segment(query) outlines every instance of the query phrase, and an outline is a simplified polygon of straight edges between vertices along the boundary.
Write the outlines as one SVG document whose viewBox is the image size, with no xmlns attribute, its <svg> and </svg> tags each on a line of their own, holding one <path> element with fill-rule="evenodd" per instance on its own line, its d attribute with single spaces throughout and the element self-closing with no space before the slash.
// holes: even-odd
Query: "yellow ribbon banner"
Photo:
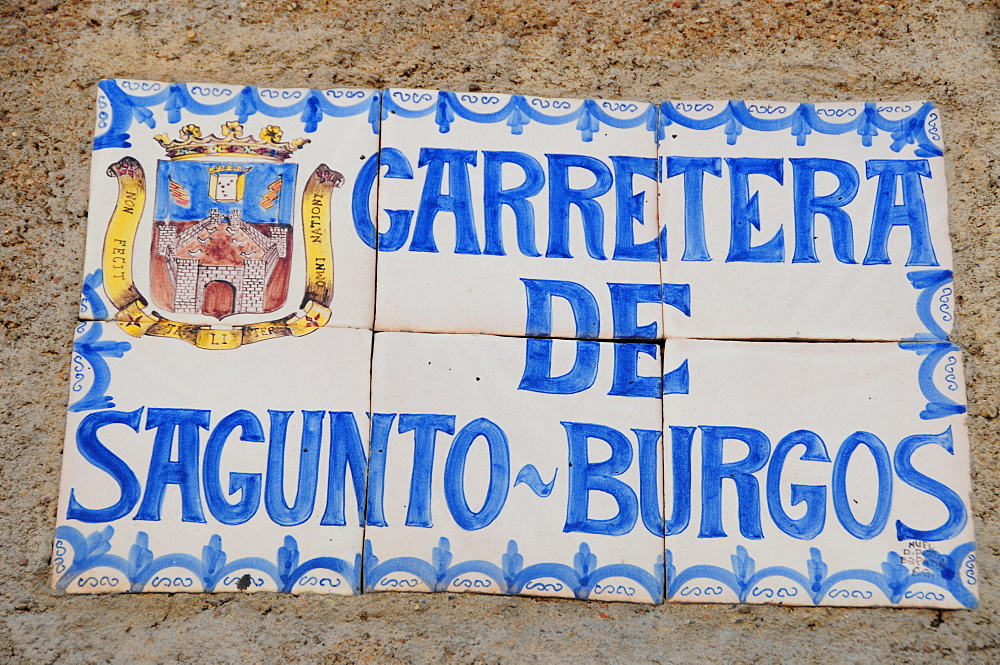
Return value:
<svg viewBox="0 0 1000 665">
<path fill-rule="evenodd" d="M 108 225 L 103 248 L 103 274 L 105 290 L 115 307 L 122 310 L 141 298 L 132 281 L 135 236 L 145 204 L 146 188 L 144 171 L 138 161 L 129 156 L 108 167 L 107 176 L 118 178 L 119 192 L 116 206 Z"/>
<path fill-rule="evenodd" d="M 115 320 L 122 330 L 135 337 L 146 335 L 179 339 L 203 349 L 231 349 L 255 342 L 289 336 L 305 335 L 327 324 L 331 317 L 333 262 L 331 234 L 331 199 L 333 189 L 343 184 L 344 177 L 324 164 L 319 165 L 308 180 L 303 198 L 306 256 L 306 288 L 300 310 L 277 320 L 231 327 L 216 325 L 183 323 L 170 320 L 147 310 L 148 304 L 136 287 L 133 280 L 135 240 L 146 199 L 146 187 L 144 171 L 138 161 L 131 157 L 126 157 L 108 168 L 108 176 L 118 178 L 119 190 L 118 199 L 110 220 L 103 247 L 104 284 L 107 295 L 117 310 Z"/>
</svg>

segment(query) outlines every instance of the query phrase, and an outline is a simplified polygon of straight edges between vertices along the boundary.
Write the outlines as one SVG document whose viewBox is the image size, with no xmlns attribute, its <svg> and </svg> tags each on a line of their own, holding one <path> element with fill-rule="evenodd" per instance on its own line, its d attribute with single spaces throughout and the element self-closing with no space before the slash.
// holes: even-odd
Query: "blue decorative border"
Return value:
<svg viewBox="0 0 1000 665">
<path fill-rule="evenodd" d="M 282 118 L 299 115 L 306 133 L 313 133 L 324 117 L 346 117 L 367 113 L 374 132 L 378 131 L 380 94 L 353 90 L 277 90 L 247 86 L 235 94 L 228 88 L 171 83 L 101 80 L 98 85 L 110 104 L 109 108 L 102 107 L 101 99 L 98 104 L 98 130 L 105 130 L 94 138 L 94 149 L 131 147 L 128 131 L 134 120 L 153 129 L 156 125 L 151 108 L 163 105 L 170 123 L 181 122 L 181 109 L 199 115 L 216 115 L 232 112 L 242 124 L 251 116 L 258 113 L 271 118 Z M 192 97 L 192 91 L 228 97 L 223 101 L 209 105 Z M 343 106 L 332 103 L 330 99 L 358 100 Z M 270 102 L 278 100 L 295 100 L 286 106 L 275 105 Z"/>
<path fill-rule="evenodd" d="M 116 407 L 112 396 L 106 394 L 112 378 L 107 358 L 120 358 L 132 348 L 131 343 L 102 339 L 104 325 L 112 325 L 99 320 L 107 317 L 108 311 L 100 296 L 99 289 L 103 281 L 102 270 L 97 270 L 85 277 L 82 289 L 81 312 L 91 311 L 96 321 L 81 322 L 76 330 L 77 336 L 73 344 L 74 353 L 72 370 L 71 395 L 82 391 L 89 372 L 90 376 L 90 385 L 88 391 L 67 406 L 69 412 L 78 412 Z"/>
<path fill-rule="evenodd" d="M 932 103 L 926 101 L 905 117 L 895 121 L 883 114 L 909 113 L 913 105 L 866 103 L 863 108 L 817 108 L 815 104 L 777 105 L 729 101 L 713 116 L 700 117 L 715 110 L 713 102 L 664 102 L 657 104 L 608 100 L 581 100 L 575 109 L 572 101 L 512 95 L 411 90 L 284 90 L 246 86 L 235 92 L 231 88 L 201 84 L 167 83 L 121 80 L 99 81 L 98 118 L 94 149 L 131 147 L 128 131 L 135 120 L 152 128 L 157 124 L 150 109 L 163 105 L 170 123 L 180 123 L 182 110 L 199 115 L 215 115 L 232 112 L 242 124 L 255 113 L 276 119 L 299 115 L 307 133 L 314 132 L 325 117 L 347 117 L 365 113 L 374 134 L 379 133 L 381 123 L 390 117 L 417 118 L 433 114 L 440 133 L 447 133 L 458 118 L 481 124 L 506 123 L 513 135 L 522 134 L 525 125 L 534 122 L 550 126 L 574 123 L 584 142 L 590 142 L 603 125 L 621 129 L 641 127 L 654 134 L 657 143 L 666 137 L 666 127 L 676 124 L 689 129 L 705 131 L 723 126 L 729 144 L 734 145 L 744 129 L 767 132 L 789 130 L 801 147 L 812 132 L 834 135 L 855 132 L 867 148 L 880 131 L 891 133 L 891 150 L 898 152 L 910 144 L 918 157 L 942 156 L 942 150 L 931 141 L 941 139 L 938 126 L 939 115 Z M 193 94 L 225 98 L 212 104 L 197 100 Z M 485 113 L 471 107 L 496 107 Z M 620 118 L 614 113 L 633 113 L 631 118 Z M 351 102 L 342 106 L 330 100 Z M 274 104 L 278 101 L 290 101 L 287 105 Z"/>
<path fill-rule="evenodd" d="M 317 557 L 300 564 L 297 542 L 293 536 L 285 536 L 283 546 L 278 548 L 275 563 L 261 557 L 245 557 L 228 563 L 220 535 L 212 535 L 202 550 L 201 559 L 188 554 L 169 554 L 155 557 L 148 546 L 148 535 L 140 530 L 126 558 L 109 554 L 115 527 L 109 525 L 86 536 L 71 526 L 58 526 L 53 564 L 57 575 L 56 588 L 80 590 L 102 586 L 115 586 L 126 580 L 132 592 L 172 588 L 192 588 L 197 581 L 206 592 L 232 587 L 241 577 L 234 574 L 252 569 L 274 580 L 279 591 L 290 592 L 296 585 L 336 588 L 341 579 L 320 576 L 313 571 L 329 570 L 347 579 L 354 593 L 360 592 L 364 568 L 364 592 L 417 587 L 416 577 L 432 591 L 446 591 L 451 585 L 472 590 L 487 590 L 490 586 L 480 579 L 461 579 L 463 575 L 478 574 L 490 578 L 504 594 L 570 589 L 576 598 L 585 599 L 594 594 L 615 594 L 626 600 L 633 599 L 641 586 L 657 604 L 663 599 L 663 556 L 657 557 L 653 573 L 628 563 L 597 566 L 597 559 L 587 543 L 581 543 L 572 566 L 550 563 L 536 564 L 525 568 L 516 541 L 510 540 L 500 567 L 485 561 L 465 561 L 453 565 L 449 539 L 443 537 L 432 551 L 430 563 L 414 557 L 398 557 L 381 562 L 374 553 L 371 541 L 365 540 L 363 557 L 358 554 L 353 564 L 335 557 Z M 109 568 L 120 572 L 123 577 L 102 579 L 86 573 L 97 568 Z M 159 576 L 160 571 L 177 568 L 189 570 L 192 576 Z M 620 583 L 601 584 L 611 578 L 632 580 L 636 586 Z M 249 585 L 262 586 L 264 581 L 250 576 Z M 72 562 L 66 562 L 67 544 L 73 549 Z"/>
<path fill-rule="evenodd" d="M 430 562 L 414 557 L 398 557 L 381 562 L 374 553 L 370 539 L 365 541 L 364 562 L 365 592 L 414 588 L 420 583 L 412 578 L 417 577 L 430 591 L 447 591 L 452 584 L 472 590 L 484 590 L 493 588 L 478 578 L 461 578 L 469 574 L 488 577 L 501 593 L 512 595 L 534 591 L 571 591 L 576 599 L 587 599 L 593 594 L 612 594 L 627 600 L 633 599 L 639 589 L 626 584 L 601 584 L 606 580 L 614 578 L 630 580 L 647 592 L 655 604 L 662 601 L 664 584 L 663 575 L 664 558 L 658 556 L 652 572 L 631 564 L 612 564 L 601 566 L 587 543 L 582 542 L 573 560 L 573 566 L 557 563 L 540 563 L 525 567 L 516 541 L 510 540 L 499 567 L 489 561 L 473 560 L 452 564 L 453 556 L 448 538 L 442 537 L 432 551 Z M 404 577 L 395 577 L 402 572 Z"/>
<path fill-rule="evenodd" d="M 657 603 L 662 602 L 664 587 L 670 600 L 721 596 L 727 587 L 741 602 L 792 599 L 796 605 L 819 604 L 824 600 L 871 600 L 875 593 L 869 589 L 851 589 L 841 583 L 859 581 L 876 587 L 893 606 L 910 599 L 945 601 L 947 596 L 933 591 L 909 589 L 916 584 L 930 584 L 943 590 L 968 609 L 979 604 L 971 588 L 978 584 L 973 541 L 958 546 L 946 555 L 931 549 L 922 551 L 927 572 L 912 573 L 899 554 L 890 550 L 880 570 L 850 569 L 831 574 L 819 548 L 811 548 L 804 572 L 781 565 L 756 570 L 756 562 L 741 544 L 731 558 L 731 569 L 710 565 L 696 565 L 677 572 L 670 549 L 656 560 L 652 573 L 632 564 L 599 565 L 587 542 L 581 543 L 571 565 L 546 562 L 525 567 L 516 541 L 510 540 L 499 566 L 479 559 L 454 563 L 449 539 L 441 537 L 428 562 L 416 557 L 397 557 L 382 562 L 374 553 L 371 541 L 366 539 L 363 552 L 352 563 L 336 557 L 317 557 L 301 563 L 296 538 L 286 535 L 273 561 L 259 557 L 246 557 L 229 561 L 220 536 L 212 534 L 199 557 L 178 553 L 155 556 L 148 546 L 148 535 L 140 530 L 126 558 L 109 554 L 115 527 L 109 525 L 86 536 L 71 526 L 57 527 L 53 564 L 58 577 L 55 588 L 81 591 L 128 582 L 130 591 L 184 590 L 198 583 L 205 592 L 264 585 L 264 579 L 238 572 L 252 570 L 272 579 L 280 592 L 290 592 L 294 587 L 336 588 L 346 579 L 352 593 L 414 589 L 422 582 L 430 591 L 445 591 L 453 586 L 473 591 L 495 588 L 505 594 L 570 590 L 577 599 L 618 595 L 623 600 L 633 600 L 641 587 Z M 123 577 L 86 575 L 96 568 L 117 570 Z M 166 569 L 185 569 L 192 575 L 158 575 Z M 794 586 L 773 585 L 776 577 L 791 581 Z M 800 589 L 809 595 L 807 600 L 798 598 Z M 72 561 L 67 562 L 68 546 L 73 550 Z M 331 571 L 340 577 L 325 575 L 320 571 Z M 698 584 L 697 579 L 719 583 Z M 628 578 L 635 586 L 620 582 Z M 619 581 L 601 584 L 611 578 Z"/>
<path fill-rule="evenodd" d="M 193 587 L 197 581 L 204 591 L 240 590 L 264 585 L 264 580 L 250 575 L 236 575 L 239 571 L 252 570 L 271 578 L 281 592 L 290 592 L 296 585 L 319 588 L 337 588 L 345 578 L 353 594 L 360 590 L 361 555 L 356 556 L 353 563 L 334 557 L 317 557 L 301 563 L 297 542 L 293 536 L 285 536 L 282 546 L 278 547 L 274 562 L 260 557 L 246 557 L 229 561 L 219 535 L 212 535 L 202 550 L 201 557 L 178 553 L 155 556 L 148 546 L 148 535 L 140 530 L 126 558 L 109 554 L 115 527 L 109 526 L 85 536 L 72 526 L 57 527 L 53 564 L 58 578 L 55 584 L 56 589 L 86 590 L 100 586 L 116 586 L 125 579 L 131 592 L 157 590 L 180 590 Z M 96 568 L 108 568 L 121 572 L 123 579 L 107 576 L 102 579 L 85 573 Z M 189 571 L 191 576 L 159 576 L 160 571 L 179 568 Z M 72 562 L 66 562 L 67 544 L 73 549 Z M 336 573 L 340 578 L 319 574 L 324 570 Z"/>
<path fill-rule="evenodd" d="M 959 387 L 954 369 L 958 362 L 956 353 L 960 352 L 959 347 L 949 341 L 947 333 L 937 321 L 933 313 L 935 308 L 942 313 L 942 320 L 950 321 L 952 317 L 951 299 L 952 289 L 948 286 L 953 280 L 952 271 L 934 269 L 908 272 L 907 277 L 915 289 L 921 290 L 916 303 L 916 310 L 919 318 L 927 330 L 899 343 L 900 348 L 925 356 L 918 370 L 918 379 L 921 392 L 929 402 L 919 415 L 921 419 L 928 420 L 966 413 L 966 406 L 943 394 L 934 381 L 934 375 L 939 364 L 945 359 L 946 381 L 949 391 L 958 391 Z"/>
<path fill-rule="evenodd" d="M 513 135 L 521 135 L 525 125 L 535 122 L 551 126 L 574 122 L 584 142 L 590 142 L 602 124 L 619 129 L 627 129 L 643 126 L 650 132 L 656 131 L 658 115 L 656 105 L 648 103 L 644 112 L 630 119 L 615 117 L 609 111 L 636 112 L 640 107 L 637 103 L 602 100 L 583 100 L 575 110 L 569 101 L 511 95 L 501 107 L 502 99 L 497 95 L 440 91 L 436 93 L 413 91 L 388 90 L 383 92 L 382 119 L 386 120 L 392 114 L 405 118 L 419 118 L 433 113 L 440 132 L 446 134 L 457 117 L 481 124 L 506 123 Z M 500 106 L 489 113 L 477 112 L 464 105 L 463 102 Z M 416 110 L 400 105 L 397 100 L 404 102 L 433 101 L 430 105 Z"/>
<path fill-rule="evenodd" d="M 976 586 L 974 543 L 970 542 L 958 546 L 948 554 L 942 554 L 933 549 L 923 550 L 924 564 L 930 573 L 914 573 L 902 563 L 902 557 L 896 552 L 889 552 L 879 571 L 863 569 L 850 569 L 831 574 L 819 548 L 810 548 L 810 557 L 805 563 L 806 573 L 784 566 L 773 566 L 757 571 L 755 561 L 741 544 L 731 558 L 732 570 L 710 565 L 695 565 L 678 573 L 672 563 L 673 557 L 670 549 L 666 551 L 666 571 L 669 598 L 697 598 L 723 595 L 723 586 L 734 592 L 742 603 L 748 600 L 779 601 L 792 598 L 797 605 L 808 604 L 797 598 L 800 588 L 807 593 L 812 604 L 817 605 L 826 598 L 834 601 L 856 599 L 863 601 L 871 600 L 875 594 L 872 590 L 837 587 L 843 582 L 860 581 L 875 586 L 892 605 L 910 599 L 945 601 L 946 595 L 932 591 L 910 590 L 914 584 L 931 584 L 949 592 L 956 601 L 970 609 L 979 605 L 975 595 L 968 587 Z M 763 583 L 774 578 L 782 578 L 795 583 L 792 587 Z M 720 585 L 690 584 L 699 579 L 716 581 Z"/>
<path fill-rule="evenodd" d="M 887 106 L 872 102 L 866 103 L 860 112 L 854 108 L 817 109 L 815 104 L 799 103 L 789 115 L 778 118 L 764 118 L 753 115 L 750 110 L 767 115 L 788 112 L 784 106 L 749 104 L 742 101 L 729 101 L 716 115 L 696 120 L 681 111 L 696 112 L 714 111 L 713 103 L 698 104 L 665 102 L 660 105 L 661 132 L 657 138 L 663 140 L 662 128 L 675 123 L 689 129 L 709 130 L 723 125 L 729 146 L 734 144 L 744 128 L 768 132 L 790 130 L 799 146 L 805 145 L 808 135 L 814 131 L 824 134 L 836 135 L 854 132 L 861 137 L 862 145 L 870 147 L 879 130 L 889 132 L 893 140 L 890 148 L 898 153 L 905 145 L 915 145 L 915 155 L 921 157 L 935 157 L 944 154 L 930 139 L 941 140 L 936 123 L 939 117 L 932 103 L 926 102 L 910 115 L 898 120 L 892 120 L 884 116 L 882 112 L 904 112 L 910 110 L 910 106 Z M 846 117 L 845 122 L 831 122 L 822 116 Z"/>
</svg>

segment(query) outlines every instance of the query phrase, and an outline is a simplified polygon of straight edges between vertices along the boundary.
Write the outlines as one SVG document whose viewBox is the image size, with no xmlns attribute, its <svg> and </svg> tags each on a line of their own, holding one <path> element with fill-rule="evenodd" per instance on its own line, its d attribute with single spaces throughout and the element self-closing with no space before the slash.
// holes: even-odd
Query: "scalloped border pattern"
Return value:
<svg viewBox="0 0 1000 665">
<path fill-rule="evenodd" d="M 714 102 L 663 102 L 658 104 L 594 99 L 584 100 L 577 106 L 566 100 L 510 95 L 506 103 L 497 95 L 441 91 L 273 89 L 247 85 L 236 93 L 233 88 L 208 85 L 110 80 L 99 81 L 98 120 L 93 149 L 131 147 L 129 130 L 134 122 L 157 127 L 152 108 L 163 106 L 170 124 L 181 122 L 181 110 L 201 116 L 232 112 L 241 123 L 257 113 L 273 119 L 299 115 L 306 133 L 314 132 L 325 117 L 346 117 L 365 114 L 374 134 L 379 133 L 381 123 L 394 114 L 408 119 L 432 115 L 441 133 L 447 133 L 458 119 L 483 124 L 506 123 L 513 135 L 522 134 L 524 126 L 532 122 L 551 126 L 574 122 L 583 142 L 589 142 L 602 125 L 623 129 L 643 126 L 658 142 L 665 137 L 667 127 L 674 124 L 703 132 L 723 126 L 728 144 L 733 145 L 745 129 L 768 132 L 789 130 L 801 147 L 812 132 L 834 135 L 855 132 L 863 146 L 870 147 L 880 131 L 891 133 L 893 152 L 912 144 L 917 157 L 937 157 L 944 153 L 933 141 L 940 141 L 939 115 L 933 103 L 925 102 L 914 109 L 912 104 L 865 103 L 862 109 L 852 107 L 818 108 L 815 104 L 777 105 L 729 101 L 717 111 Z M 897 121 L 884 114 L 910 113 Z M 202 100 L 207 97 L 223 98 L 211 104 Z M 485 112 L 472 107 L 498 107 Z"/>
</svg>

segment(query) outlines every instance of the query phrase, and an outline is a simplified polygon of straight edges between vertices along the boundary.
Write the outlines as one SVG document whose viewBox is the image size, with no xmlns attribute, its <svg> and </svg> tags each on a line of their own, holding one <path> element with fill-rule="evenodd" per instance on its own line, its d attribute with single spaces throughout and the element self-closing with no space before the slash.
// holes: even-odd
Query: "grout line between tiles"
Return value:
<svg viewBox="0 0 1000 665">
<path fill-rule="evenodd" d="M 845 344 L 869 344 L 890 343 L 894 344 L 914 341 L 910 339 L 849 339 L 827 338 L 770 338 L 766 337 L 756 338 L 734 338 L 689 336 L 687 337 L 667 337 L 668 340 L 688 340 L 769 343 L 828 344 L 832 343 Z M 955 343 L 949 340 L 927 340 L 939 343 Z"/>
<path fill-rule="evenodd" d="M 611 343 L 654 343 L 662 346 L 666 341 L 687 340 L 756 343 L 830 344 L 881 344 L 886 343 L 895 344 L 913 341 L 908 339 L 865 339 L 807 338 L 735 338 L 690 336 L 690 337 L 673 336 L 652 338 L 602 338 L 554 335 L 533 335 L 492 332 L 473 332 L 451 331 L 419 330 L 376 329 L 371 330 L 375 334 L 390 333 L 444 335 L 463 335 L 528 339 L 575 341 L 591 341 Z M 950 340 L 932 340 L 937 343 L 956 343 Z"/>
<path fill-rule="evenodd" d="M 665 403 L 662 392 L 662 379 L 665 369 L 665 338 L 659 346 L 659 358 L 660 362 L 659 375 L 661 383 L 659 400 L 660 431 L 658 465 L 660 511 L 660 523 L 664 525 L 661 541 L 661 559 L 660 563 L 661 593 L 660 604 L 667 604 L 669 587 L 667 576 L 666 557 L 667 553 L 666 514 L 667 507 L 666 498 L 666 433 Z M 663 173 L 658 133 L 654 133 L 653 137 L 655 148 L 656 170 L 654 210 L 658 260 L 659 281 L 661 292 L 660 314 L 659 323 L 662 334 L 666 335 L 665 313 L 666 309 L 662 302 L 662 285 L 666 283 L 665 268 L 665 254 L 666 246 L 661 217 L 660 201 Z M 656 108 L 656 126 L 660 127 L 660 117 L 662 111 L 657 103 Z"/>
<path fill-rule="evenodd" d="M 381 188 L 381 178 L 375 178 L 375 213 L 373 217 L 376 229 L 373 274 L 372 315 L 372 331 L 369 360 L 368 439 L 368 458 L 365 470 L 365 495 L 363 499 L 361 548 L 358 595 L 364 594 L 366 583 L 366 556 L 369 480 L 371 465 L 373 439 L 372 434 L 374 418 L 374 378 L 375 334 L 377 310 L 379 244 L 378 221 L 378 211 L 380 206 Z M 383 136 L 382 117 L 382 106 L 386 90 L 379 89 L 378 93 L 379 97 L 378 130 L 377 134 L 378 142 L 376 158 L 378 164 L 377 173 L 381 175 L 381 153 Z"/>
<path fill-rule="evenodd" d="M 660 564 L 660 569 L 662 583 L 660 604 L 666 604 L 668 600 L 668 587 L 666 555 L 667 551 L 666 516 L 667 505 L 666 500 L 666 439 L 665 430 L 666 426 L 665 407 L 661 386 L 661 393 L 658 398 L 659 404 L 660 428 L 661 435 L 659 441 L 660 453 L 658 457 L 660 486 L 660 523 L 664 525 L 663 534 L 661 538 L 661 544 L 662 560 Z M 659 376 L 663 377 L 665 366 L 665 349 L 661 348 Z"/>
</svg>

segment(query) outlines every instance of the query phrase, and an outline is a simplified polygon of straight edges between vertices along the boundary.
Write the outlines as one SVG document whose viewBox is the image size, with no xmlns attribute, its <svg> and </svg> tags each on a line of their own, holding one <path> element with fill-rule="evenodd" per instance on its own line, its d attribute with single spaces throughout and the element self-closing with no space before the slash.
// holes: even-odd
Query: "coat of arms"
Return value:
<svg viewBox="0 0 1000 665">
<path fill-rule="evenodd" d="M 203 348 L 231 348 L 264 339 L 305 334 L 329 321 L 332 296 L 332 249 L 330 239 L 330 198 L 333 189 L 343 184 L 343 176 L 322 164 L 309 176 L 302 198 L 303 219 L 308 220 L 305 247 L 306 288 L 298 311 L 277 319 L 233 326 L 224 325 L 229 317 L 240 315 L 265 315 L 287 307 L 293 255 L 297 166 L 287 161 L 309 142 L 306 138 L 282 142 L 282 128 L 269 124 L 255 136 L 245 135 L 243 126 L 236 120 L 223 124 L 220 136 L 204 133 L 193 123 L 182 128 L 176 140 L 162 134 L 154 137 L 169 158 L 157 161 L 149 266 L 149 294 L 140 293 L 134 282 L 136 237 L 146 200 L 146 176 L 138 160 L 128 156 L 110 166 L 107 175 L 118 178 L 119 196 L 105 239 L 103 260 L 105 288 L 118 311 L 115 318 L 126 333 L 180 338 Z M 170 317 L 211 321 L 199 324 L 177 321 Z"/>
</svg>

